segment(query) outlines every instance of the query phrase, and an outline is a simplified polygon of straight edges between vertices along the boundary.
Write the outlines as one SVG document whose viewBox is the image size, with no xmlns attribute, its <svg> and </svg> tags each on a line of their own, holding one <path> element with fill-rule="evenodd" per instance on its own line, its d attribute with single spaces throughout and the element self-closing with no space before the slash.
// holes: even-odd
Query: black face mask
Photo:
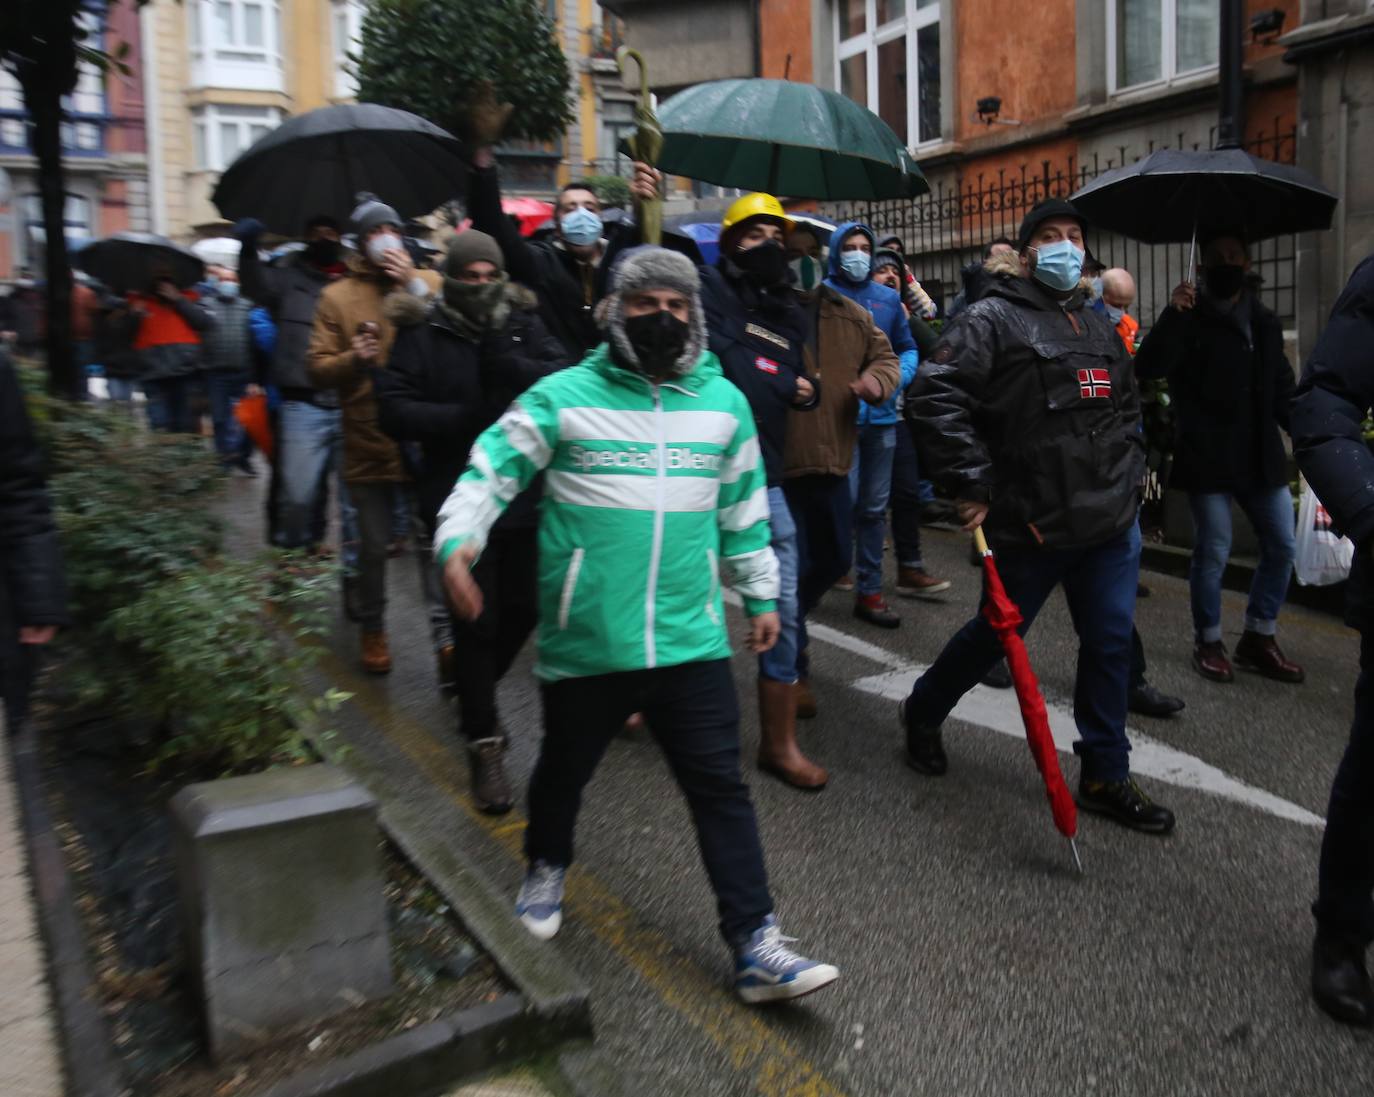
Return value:
<svg viewBox="0 0 1374 1097">
<path fill-rule="evenodd" d="M 341 245 L 339 241 L 323 238 L 308 242 L 303 253 L 307 261 L 318 267 L 327 267 L 332 266 L 338 262 L 341 249 Z"/>
<path fill-rule="evenodd" d="M 625 319 L 624 326 L 626 338 L 638 359 L 640 370 L 648 376 L 661 379 L 672 375 L 687 345 L 690 328 L 688 323 L 678 319 L 665 309 Z"/>
<path fill-rule="evenodd" d="M 734 263 L 749 281 L 760 287 L 768 287 L 782 284 L 788 272 L 788 258 L 782 243 L 770 240 L 747 249 L 736 249 L 731 257 Z"/>
<path fill-rule="evenodd" d="M 1206 289 L 1211 296 L 1221 300 L 1230 300 L 1240 292 L 1244 285 L 1245 271 L 1242 266 L 1230 264 L 1217 264 L 1204 267 Z"/>
</svg>

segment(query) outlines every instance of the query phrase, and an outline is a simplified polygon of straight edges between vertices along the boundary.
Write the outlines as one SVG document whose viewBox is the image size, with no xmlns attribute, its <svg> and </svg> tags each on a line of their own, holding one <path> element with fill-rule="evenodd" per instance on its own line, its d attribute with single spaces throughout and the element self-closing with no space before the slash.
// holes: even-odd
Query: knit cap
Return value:
<svg viewBox="0 0 1374 1097">
<path fill-rule="evenodd" d="M 395 225 L 399 230 L 404 221 L 394 208 L 386 204 L 375 195 L 368 192 L 360 192 L 356 197 L 358 204 L 350 217 L 360 242 L 372 231 L 380 226 L 388 224 Z"/>
<path fill-rule="evenodd" d="M 481 231 L 470 228 L 451 237 L 443 265 L 443 274 L 456 278 L 471 262 L 486 261 L 494 264 L 499 271 L 504 272 L 505 264 L 501 248 L 493 237 Z"/>
</svg>

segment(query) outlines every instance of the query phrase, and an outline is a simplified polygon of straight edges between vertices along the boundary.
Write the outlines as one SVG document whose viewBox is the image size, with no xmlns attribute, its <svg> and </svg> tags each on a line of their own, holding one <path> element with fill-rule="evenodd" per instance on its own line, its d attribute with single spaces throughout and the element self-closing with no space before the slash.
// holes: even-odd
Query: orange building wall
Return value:
<svg viewBox="0 0 1374 1097">
<path fill-rule="evenodd" d="M 786 78 L 800 82 L 811 82 L 814 78 L 812 52 L 812 26 L 810 5 L 792 0 L 760 0 L 761 76 L 776 79 Z"/>
<path fill-rule="evenodd" d="M 115 3 L 106 10 L 109 29 L 107 45 L 113 53 L 123 41 L 130 46 L 123 61 L 130 71 L 125 75 L 112 70 L 106 79 L 107 110 L 116 121 L 106 130 L 106 148 L 109 153 L 142 153 L 146 151 L 145 108 L 143 93 L 142 53 L 138 10 L 133 3 Z"/>
<path fill-rule="evenodd" d="M 1028 123 L 1060 115 L 1074 107 L 1076 100 L 1075 51 L 1075 9 L 1073 0 L 1043 0 L 1032 6 L 1009 5 L 1003 0 L 962 0 L 955 6 L 957 42 L 957 72 L 954 111 L 954 139 L 963 140 L 986 135 L 987 127 L 975 119 L 975 103 L 980 97 L 997 96 L 1002 99 L 1001 116 Z"/>
</svg>

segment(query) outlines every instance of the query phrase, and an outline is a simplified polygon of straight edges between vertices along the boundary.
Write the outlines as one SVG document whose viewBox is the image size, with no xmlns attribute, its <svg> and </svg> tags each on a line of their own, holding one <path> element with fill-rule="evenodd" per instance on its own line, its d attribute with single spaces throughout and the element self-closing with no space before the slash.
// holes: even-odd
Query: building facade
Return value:
<svg viewBox="0 0 1374 1097">
<path fill-rule="evenodd" d="M 625 19 L 627 40 L 648 57 L 652 84 L 661 96 L 702 80 L 755 75 L 812 82 L 845 94 L 882 116 L 911 150 L 931 185 L 931 194 L 914 202 L 832 207 L 835 214 L 857 213 L 903 236 L 923 278 L 949 300 L 959 288 L 958 271 L 991 239 L 1012 230 L 1028 206 L 1047 193 L 1068 193 L 1104 170 L 1140 159 L 1161 146 L 1210 148 L 1217 142 L 1220 16 L 1219 0 L 1043 0 L 1035 5 L 983 0 L 606 0 Z M 1257 155 L 1307 167 L 1341 197 L 1334 232 L 1262 242 L 1254 250 L 1266 297 L 1305 350 L 1353 264 L 1374 249 L 1374 197 L 1365 164 L 1374 163 L 1371 85 L 1374 75 L 1374 0 L 1245 0 L 1243 141 Z M 1186 271 L 1188 247 L 1148 248 L 1100 235 L 1089 241 L 1105 261 L 1130 266 L 1141 282 L 1140 314 L 1148 323 Z"/>
<path fill-rule="evenodd" d="M 75 89 L 66 104 L 69 120 L 62 129 L 67 196 L 65 206 L 66 235 L 71 246 L 120 230 L 146 230 L 151 225 L 139 19 L 132 5 L 122 2 L 107 6 L 100 0 L 88 0 L 83 15 L 91 42 L 112 53 L 122 42 L 130 45 L 125 61 L 128 72 L 103 74 L 92 66 L 83 66 Z M 8 202 L 0 202 L 0 281 L 9 280 L 28 270 L 38 276 L 44 264 L 44 238 L 35 160 L 30 152 L 29 126 L 17 80 L 0 68 L 0 167 L 10 181 Z"/>
</svg>

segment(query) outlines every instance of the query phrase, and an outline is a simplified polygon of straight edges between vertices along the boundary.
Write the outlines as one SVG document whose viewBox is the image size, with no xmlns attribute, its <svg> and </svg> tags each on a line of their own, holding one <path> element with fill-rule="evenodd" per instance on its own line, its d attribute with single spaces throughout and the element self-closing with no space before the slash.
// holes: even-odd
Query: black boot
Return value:
<svg viewBox="0 0 1374 1097">
<path fill-rule="evenodd" d="M 1103 815 L 1126 827 L 1147 833 L 1163 835 L 1171 832 L 1175 825 L 1175 816 L 1168 809 L 1154 803 L 1130 777 L 1123 780 L 1111 782 L 1080 780 L 1076 801 L 1081 810 Z"/>
<path fill-rule="evenodd" d="M 1142 679 L 1139 684 L 1131 686 L 1128 692 L 1128 710 L 1136 714 L 1158 718 L 1170 717 L 1182 711 L 1186 706 L 1184 701 L 1180 698 L 1165 694 Z"/>
<path fill-rule="evenodd" d="M 1005 660 L 999 660 L 980 680 L 983 685 L 996 689 L 1010 689 L 1013 685 L 1009 669 Z"/>
<path fill-rule="evenodd" d="M 1374 995 L 1366 965 L 1364 944 L 1347 936 L 1324 934 L 1319 931 L 1314 939 L 1312 967 L 1312 990 L 1315 1001 L 1328 1015 L 1343 1023 L 1364 1027 L 1374 1026 Z"/>
<path fill-rule="evenodd" d="M 899 704 L 899 721 L 905 733 L 908 766 L 927 776 L 942 776 L 948 771 L 948 761 L 943 746 L 941 728 L 914 726 L 908 722 L 906 714 L 907 701 L 903 700 Z"/>
</svg>

